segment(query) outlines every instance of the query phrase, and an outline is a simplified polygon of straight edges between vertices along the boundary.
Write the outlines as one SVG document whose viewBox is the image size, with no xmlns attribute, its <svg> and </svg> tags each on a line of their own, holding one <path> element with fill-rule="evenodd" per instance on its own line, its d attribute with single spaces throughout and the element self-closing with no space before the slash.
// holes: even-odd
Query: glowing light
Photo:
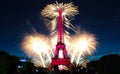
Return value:
<svg viewBox="0 0 120 74">
<path fill-rule="evenodd" d="M 58 58 L 64 58 L 63 53 L 62 49 L 61 51 L 60 49 L 59 52 Z M 64 68 L 64 65 L 58 65 L 58 69 L 61 70 L 65 69 Z"/>
<path fill-rule="evenodd" d="M 60 49 L 59 52 L 58 58 L 64 58 L 63 53 L 62 49 L 61 51 Z"/>
<path fill-rule="evenodd" d="M 72 17 L 78 13 L 77 7 L 73 5 L 72 1 L 71 3 L 69 3 L 65 4 L 56 2 L 57 3 L 50 4 L 45 7 L 42 11 L 41 14 L 46 17 L 50 18 L 54 18 L 59 16 L 58 11 L 59 10 L 61 9 L 63 11 L 62 15 L 65 16 L 67 16 Z"/>
<path fill-rule="evenodd" d="M 57 40 L 57 34 L 53 35 L 52 36 L 48 38 L 47 36 L 39 34 L 35 34 L 33 35 L 29 35 L 25 36 L 24 40 L 23 41 L 22 46 L 25 52 L 31 57 L 31 56 L 33 57 L 32 61 L 36 66 L 40 66 L 47 67 L 51 61 L 51 59 L 54 55 L 53 52 L 54 52 Z M 87 54 L 91 55 L 92 53 L 96 48 L 97 42 L 95 36 L 92 34 L 86 33 L 86 32 L 84 33 L 80 33 L 76 34 L 73 36 L 66 35 L 66 34 L 64 35 L 66 47 L 68 52 L 69 57 L 70 55 L 71 61 L 71 62 L 75 61 L 76 63 L 77 64 L 78 64 L 82 56 L 89 55 Z"/>
<path fill-rule="evenodd" d="M 78 64 L 80 60 L 81 57 L 87 54 L 88 56 L 88 54 L 91 55 L 92 53 L 96 48 L 97 42 L 95 36 L 92 34 L 87 33 L 83 33 L 81 34 L 77 34 L 73 36 L 73 39 L 74 41 L 70 50 L 71 50 L 73 51 L 69 53 L 72 55 L 71 60 L 72 63 L 75 59 L 76 60 L 76 64 Z"/>
<path fill-rule="evenodd" d="M 55 51 L 57 40 L 57 33 L 56 29 L 57 25 L 58 14 L 58 10 L 62 9 L 63 24 L 68 28 L 71 29 L 76 32 L 77 34 L 70 36 L 70 33 L 66 31 L 65 31 L 66 33 L 64 35 L 64 43 L 66 44 L 66 48 L 68 52 L 69 57 L 70 56 L 72 64 L 74 61 L 77 64 L 79 64 L 79 62 L 83 56 L 87 55 L 91 55 L 96 48 L 97 42 L 97 41 L 94 35 L 86 32 L 78 33 L 80 30 L 78 31 L 76 31 L 74 26 L 69 22 L 71 21 L 70 19 L 74 17 L 74 15 L 78 14 L 78 12 L 77 7 L 72 4 L 74 3 L 69 3 L 65 4 L 56 2 L 57 3 L 47 5 L 42 11 L 41 14 L 45 17 L 50 18 L 50 20 L 47 19 L 48 23 L 47 25 L 49 28 L 51 33 L 49 37 L 41 34 L 35 33 L 30 35 L 26 35 L 23 40 L 22 43 L 22 45 L 23 49 L 28 56 L 32 58 L 32 61 L 35 65 L 36 66 L 48 67 L 51 61 L 51 58 L 55 56 L 54 55 L 53 52 Z M 63 55 L 61 55 L 63 52 L 60 51 L 59 54 L 60 52 L 60 58 L 63 58 Z M 64 66 L 60 66 L 61 69 Z M 48 26 L 51 25 L 51 27 Z"/>
<path fill-rule="evenodd" d="M 50 48 L 48 38 L 46 36 L 38 34 L 33 34 L 35 35 L 29 35 L 25 36 L 25 37 L 23 41 L 22 46 L 24 50 L 29 56 L 30 58 L 31 56 L 35 59 L 33 60 L 35 64 L 38 64 L 37 61 L 42 62 L 38 65 L 45 67 L 46 67 L 46 63 L 45 65 L 46 61 L 51 62 L 51 56 L 53 53 L 51 49 Z"/>
<path fill-rule="evenodd" d="M 73 18 L 77 13 L 78 15 L 78 11 L 76 6 L 74 6 L 72 2 L 70 3 L 66 3 L 66 4 L 55 2 L 57 3 L 50 4 L 45 7 L 42 11 L 42 13 L 41 11 L 42 16 L 49 18 L 50 18 L 52 19 L 48 22 L 51 22 L 46 25 L 52 25 L 50 31 L 51 29 L 51 32 L 55 31 L 56 27 L 56 25 L 57 25 L 55 21 L 57 21 L 59 14 L 59 12 L 57 11 L 62 10 L 62 14 L 63 18 L 64 22 L 63 20 L 65 26 L 70 29 L 74 30 L 74 26 L 70 23 L 71 18 Z"/>
</svg>

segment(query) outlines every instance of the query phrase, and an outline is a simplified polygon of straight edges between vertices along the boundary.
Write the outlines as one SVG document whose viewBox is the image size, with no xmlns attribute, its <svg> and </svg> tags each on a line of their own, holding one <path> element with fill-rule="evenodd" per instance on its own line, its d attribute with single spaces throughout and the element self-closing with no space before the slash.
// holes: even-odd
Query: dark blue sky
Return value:
<svg viewBox="0 0 120 74">
<path fill-rule="evenodd" d="M 98 57 L 102 55 L 114 53 L 120 54 L 120 7 L 119 0 L 58 0 L 59 2 L 63 2 L 67 3 L 72 1 L 75 5 L 79 7 L 79 10 L 80 14 L 74 17 L 76 18 L 72 21 L 73 26 L 74 25 L 79 25 L 81 28 L 82 29 L 87 31 L 96 35 L 97 39 L 99 42 L 99 44 L 93 56 L 96 57 Z M 6 51 L 12 55 L 23 56 L 25 55 L 22 50 L 20 45 L 23 38 L 25 34 L 30 33 L 32 33 L 34 27 L 39 33 L 43 33 L 48 34 L 48 31 L 47 31 L 45 26 L 41 15 L 40 14 L 41 10 L 48 4 L 55 2 L 55 0 L 4 0 L 0 2 L 0 50 L 2 50 Z"/>
</svg>

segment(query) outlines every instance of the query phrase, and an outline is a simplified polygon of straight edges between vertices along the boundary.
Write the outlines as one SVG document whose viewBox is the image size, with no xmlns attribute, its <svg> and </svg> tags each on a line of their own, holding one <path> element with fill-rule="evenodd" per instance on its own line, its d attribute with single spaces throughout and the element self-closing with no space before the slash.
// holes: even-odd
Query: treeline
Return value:
<svg viewBox="0 0 120 74">
<path fill-rule="evenodd" d="M 41 67 L 37 67 L 37 68 L 32 64 L 34 63 L 28 62 L 20 62 L 18 57 L 14 56 L 11 56 L 7 53 L 3 51 L 0 51 L 0 74 L 120 74 L 120 55 L 114 54 L 106 55 L 102 57 L 98 60 L 91 61 L 87 63 L 87 67 L 83 68 L 85 67 L 79 66 L 75 67 L 68 71 L 57 71 L 59 70 L 54 71 L 50 71 L 47 69 Z M 21 68 L 18 68 L 19 65 L 21 65 Z"/>
<path fill-rule="evenodd" d="M 18 57 L 14 56 L 11 56 L 7 53 L 3 51 L 0 51 L 0 74 L 17 74 L 18 69 L 17 68 L 19 60 Z"/>
</svg>

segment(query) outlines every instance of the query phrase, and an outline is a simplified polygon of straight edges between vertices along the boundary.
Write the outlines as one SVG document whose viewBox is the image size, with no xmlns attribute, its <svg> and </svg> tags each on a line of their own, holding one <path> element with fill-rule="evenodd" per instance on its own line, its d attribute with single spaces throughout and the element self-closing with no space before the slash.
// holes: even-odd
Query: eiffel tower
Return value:
<svg viewBox="0 0 120 74">
<path fill-rule="evenodd" d="M 56 49 L 54 53 L 55 57 L 51 59 L 53 60 L 52 61 L 49 66 L 49 68 L 51 71 L 53 67 L 54 68 L 56 65 L 59 69 L 59 66 L 61 66 L 61 69 L 63 65 L 69 68 L 73 67 L 72 66 L 71 61 L 70 63 L 70 58 L 69 58 L 67 53 L 66 46 L 64 43 L 64 39 L 63 26 L 62 13 L 62 9 L 59 9 L 58 12 L 59 14 L 58 21 L 57 25 L 58 23 L 58 40 L 57 38 L 58 41 L 57 42 Z M 61 52 L 63 53 L 60 53 Z M 60 57 L 60 55 L 61 55 L 61 56 Z"/>
</svg>

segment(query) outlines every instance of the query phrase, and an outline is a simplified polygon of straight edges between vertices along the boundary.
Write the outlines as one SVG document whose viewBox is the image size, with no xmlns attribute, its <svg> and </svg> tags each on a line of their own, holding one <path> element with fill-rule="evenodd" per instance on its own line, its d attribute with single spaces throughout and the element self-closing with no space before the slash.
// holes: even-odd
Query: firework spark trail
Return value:
<svg viewBox="0 0 120 74">
<path fill-rule="evenodd" d="M 47 40 L 49 40 L 46 36 L 39 34 L 35 34 L 33 35 L 29 35 L 25 36 L 25 37 L 22 43 L 22 46 L 25 52 L 30 56 L 32 55 L 34 58 L 38 58 L 39 56 L 39 61 L 41 61 L 43 66 L 46 67 L 45 63 L 44 62 L 48 60 L 50 63 L 51 61 L 51 55 L 53 55 L 52 49 L 51 51 L 49 44 L 50 45 L 49 41 Z M 46 58 L 47 58 L 47 60 L 43 59 Z"/>
<path fill-rule="evenodd" d="M 35 64 L 38 66 L 40 66 L 47 67 L 48 65 L 51 61 L 51 58 L 55 55 L 52 53 L 54 53 L 56 46 L 57 38 L 57 34 L 53 35 L 51 37 L 50 36 L 48 41 L 48 37 L 40 34 L 35 35 L 35 34 L 33 35 L 27 35 L 23 41 L 23 45 L 22 43 L 24 51 L 29 55 L 32 55 L 34 59 L 33 62 Z M 71 62 L 75 61 L 76 64 L 78 64 L 80 60 L 81 57 L 87 54 L 91 55 L 92 53 L 96 48 L 97 42 L 95 36 L 91 34 L 84 32 L 86 33 L 80 33 L 73 35 L 75 36 L 70 36 L 66 34 L 64 35 L 65 41 L 64 39 L 66 46 L 66 50 L 67 48 L 68 54 L 69 54 L 71 58 Z"/>
<path fill-rule="evenodd" d="M 62 9 L 63 13 L 62 12 L 63 18 L 63 23 L 66 27 L 71 29 L 77 33 L 75 35 L 71 36 L 70 37 L 70 33 L 66 31 L 66 34 L 64 34 L 64 39 L 66 46 L 66 48 L 71 59 L 71 62 L 75 62 L 77 65 L 81 59 L 84 55 L 89 55 L 87 54 L 91 55 L 92 53 L 96 48 L 97 43 L 96 39 L 94 35 L 86 32 L 78 33 L 77 32 L 81 31 L 80 30 L 76 31 L 74 26 L 69 22 L 72 21 L 68 19 L 75 17 L 73 16 L 79 13 L 78 12 L 76 5 L 75 7 L 72 3 L 63 4 L 63 3 L 58 4 L 56 1 L 56 3 L 47 5 L 42 11 L 41 14 L 45 17 L 52 19 L 50 20 L 46 20 L 48 21 L 48 25 L 47 26 L 51 25 L 50 29 L 51 35 L 50 33 L 50 37 L 40 34 L 37 33 L 29 35 L 26 35 L 24 39 L 23 38 L 22 46 L 25 52 L 26 53 L 30 56 L 34 57 L 32 58 L 32 62 L 37 66 L 47 67 L 51 61 L 51 58 L 54 57 L 54 54 L 53 54 L 56 47 L 57 39 L 57 30 L 56 32 L 57 22 L 56 24 L 58 17 L 58 10 L 61 9 Z"/>
<path fill-rule="evenodd" d="M 47 5 L 42 11 L 41 13 L 42 15 L 43 16 L 51 19 L 50 23 L 46 25 L 52 25 L 51 28 L 52 32 L 53 31 L 55 30 L 57 26 L 55 25 L 58 25 L 54 22 L 57 21 L 59 14 L 58 12 L 61 8 L 62 10 L 62 14 L 64 22 L 63 20 L 63 22 L 66 27 L 70 29 L 74 30 L 74 26 L 69 22 L 70 20 L 68 19 L 72 19 L 77 13 L 78 15 L 78 11 L 76 6 L 74 6 L 72 2 L 70 3 L 65 4 L 61 3 L 59 4 L 57 1 L 56 3 Z"/>
<path fill-rule="evenodd" d="M 61 3 L 59 5 L 57 1 L 56 3 L 47 5 L 42 11 L 41 14 L 46 17 L 50 18 L 54 18 L 59 16 L 58 11 L 60 9 L 62 9 L 63 13 L 61 14 L 64 16 L 72 17 L 78 13 L 77 7 L 74 6 L 73 3 L 69 3 L 65 4 Z"/>
<path fill-rule="evenodd" d="M 93 34 L 85 33 L 87 32 L 83 33 L 79 33 L 75 35 L 72 37 L 73 41 L 71 45 L 71 49 L 68 49 L 74 51 L 72 52 L 68 53 L 72 55 L 71 60 L 71 62 L 74 62 L 72 61 L 77 60 L 76 63 L 77 64 L 78 64 L 81 57 L 82 56 L 86 55 L 87 54 L 91 55 L 94 50 L 96 49 L 97 43 L 95 36 Z M 75 59 L 76 58 L 78 59 Z"/>
</svg>

